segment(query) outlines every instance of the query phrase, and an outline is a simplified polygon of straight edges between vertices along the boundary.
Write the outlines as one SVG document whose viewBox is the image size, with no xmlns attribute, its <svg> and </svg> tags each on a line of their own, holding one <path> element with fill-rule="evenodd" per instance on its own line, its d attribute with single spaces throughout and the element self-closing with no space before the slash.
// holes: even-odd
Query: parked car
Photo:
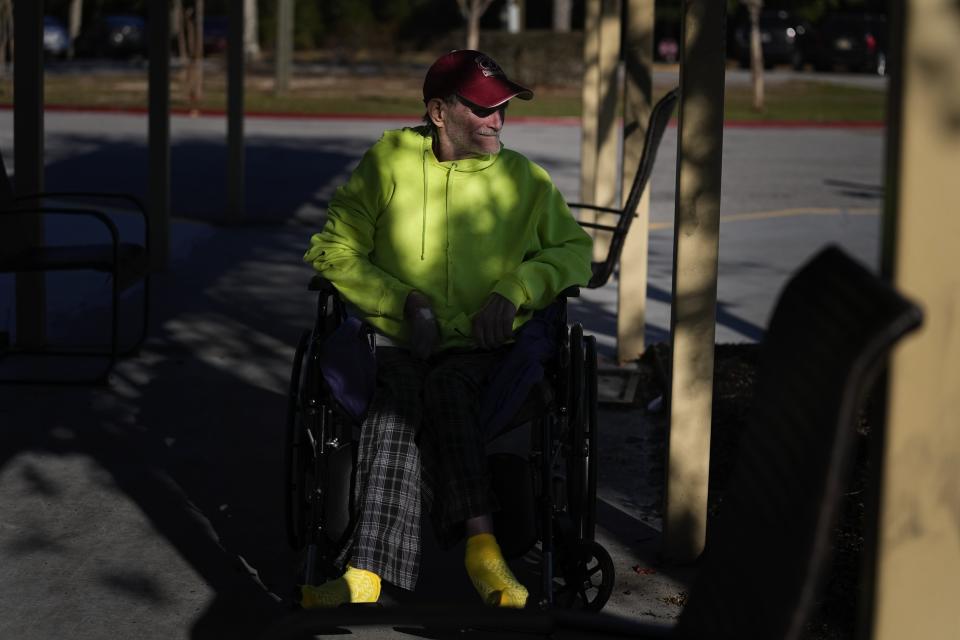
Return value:
<svg viewBox="0 0 960 640">
<path fill-rule="evenodd" d="M 45 15 L 43 23 L 43 46 L 45 55 L 49 58 L 65 58 L 68 54 L 71 43 L 69 33 L 65 26 L 57 18 Z"/>
<path fill-rule="evenodd" d="M 759 18 L 759 24 L 764 65 L 767 69 L 779 64 L 795 64 L 798 53 L 796 44 L 798 37 L 803 35 L 807 28 L 806 24 L 785 10 L 771 9 L 762 9 Z M 730 55 L 737 60 L 740 66 L 746 68 L 750 66 L 751 53 L 750 49 L 751 23 L 749 14 L 741 5 L 741 9 L 734 15 L 732 37 L 729 43 Z"/>
<path fill-rule="evenodd" d="M 800 45 L 802 56 L 800 65 L 809 64 L 816 70 L 827 71 L 842 67 L 847 70 L 874 73 L 885 75 L 886 71 L 888 31 L 885 17 L 879 14 L 861 13 L 841 13 L 829 15 L 813 30 L 802 38 Z"/>
<path fill-rule="evenodd" d="M 97 19 L 77 37 L 74 45 L 76 56 L 126 58 L 147 56 L 147 33 L 144 19 L 135 15 L 105 15 Z"/>
</svg>

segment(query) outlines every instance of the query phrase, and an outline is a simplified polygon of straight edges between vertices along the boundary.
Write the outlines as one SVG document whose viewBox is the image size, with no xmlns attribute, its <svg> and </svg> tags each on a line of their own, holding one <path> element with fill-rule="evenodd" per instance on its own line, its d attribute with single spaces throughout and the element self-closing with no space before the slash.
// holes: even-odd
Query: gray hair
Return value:
<svg viewBox="0 0 960 640">
<path fill-rule="evenodd" d="M 429 112 L 425 111 L 422 117 L 423 122 L 428 126 L 432 135 L 437 133 L 436 127 L 429 115 Z M 441 98 L 441 99 L 446 105 L 451 106 L 459 100 L 457 93 L 454 93 Z"/>
</svg>

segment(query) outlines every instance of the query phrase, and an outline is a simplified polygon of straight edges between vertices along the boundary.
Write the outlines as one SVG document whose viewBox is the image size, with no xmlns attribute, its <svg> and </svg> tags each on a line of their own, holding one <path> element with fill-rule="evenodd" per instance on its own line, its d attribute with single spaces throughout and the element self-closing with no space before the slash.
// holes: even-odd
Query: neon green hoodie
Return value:
<svg viewBox="0 0 960 640">
<path fill-rule="evenodd" d="M 327 222 L 322 232 L 314 235 L 305 257 L 380 332 L 400 344 L 407 344 L 407 328 L 402 315 L 406 297 L 414 289 L 429 297 L 440 326 L 440 348 L 475 346 L 471 334 L 471 319 L 493 291 L 505 297 L 518 308 L 514 330 L 568 286 L 585 285 L 590 276 L 591 240 L 577 223 L 545 170 L 515 152 L 501 148 L 500 153 L 442 163 L 434 156 L 428 127 L 388 131 L 364 156 L 345 185 L 338 188 L 329 205 Z"/>
</svg>

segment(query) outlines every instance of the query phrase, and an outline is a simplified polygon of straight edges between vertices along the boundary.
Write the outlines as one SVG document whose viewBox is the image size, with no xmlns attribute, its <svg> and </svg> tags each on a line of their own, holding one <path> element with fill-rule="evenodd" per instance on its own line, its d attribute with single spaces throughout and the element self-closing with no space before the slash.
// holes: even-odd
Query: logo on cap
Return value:
<svg viewBox="0 0 960 640">
<path fill-rule="evenodd" d="M 479 55 L 474 59 L 477 65 L 485 77 L 498 76 L 505 76 L 505 74 L 498 64 L 491 58 L 485 55 Z"/>
</svg>

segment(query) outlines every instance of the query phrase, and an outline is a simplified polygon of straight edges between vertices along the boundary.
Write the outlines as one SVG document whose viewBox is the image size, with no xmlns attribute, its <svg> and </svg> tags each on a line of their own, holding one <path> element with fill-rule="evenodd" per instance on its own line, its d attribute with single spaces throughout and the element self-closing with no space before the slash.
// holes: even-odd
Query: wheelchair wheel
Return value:
<svg viewBox="0 0 960 640">
<path fill-rule="evenodd" d="M 307 543 L 309 520 L 309 510 L 307 476 L 311 473 L 313 452 L 303 415 L 301 399 L 302 378 L 304 374 L 303 367 L 310 338 L 310 331 L 304 331 L 296 349 L 289 388 L 285 448 L 285 507 L 288 542 L 293 550 L 301 550 Z"/>
<path fill-rule="evenodd" d="M 554 600 L 557 605 L 563 608 L 590 611 L 600 611 L 608 601 L 614 587 L 614 568 L 612 559 L 604 547 L 593 541 L 581 540 L 569 552 L 560 557 L 557 575 L 560 583 L 555 586 Z"/>
</svg>

